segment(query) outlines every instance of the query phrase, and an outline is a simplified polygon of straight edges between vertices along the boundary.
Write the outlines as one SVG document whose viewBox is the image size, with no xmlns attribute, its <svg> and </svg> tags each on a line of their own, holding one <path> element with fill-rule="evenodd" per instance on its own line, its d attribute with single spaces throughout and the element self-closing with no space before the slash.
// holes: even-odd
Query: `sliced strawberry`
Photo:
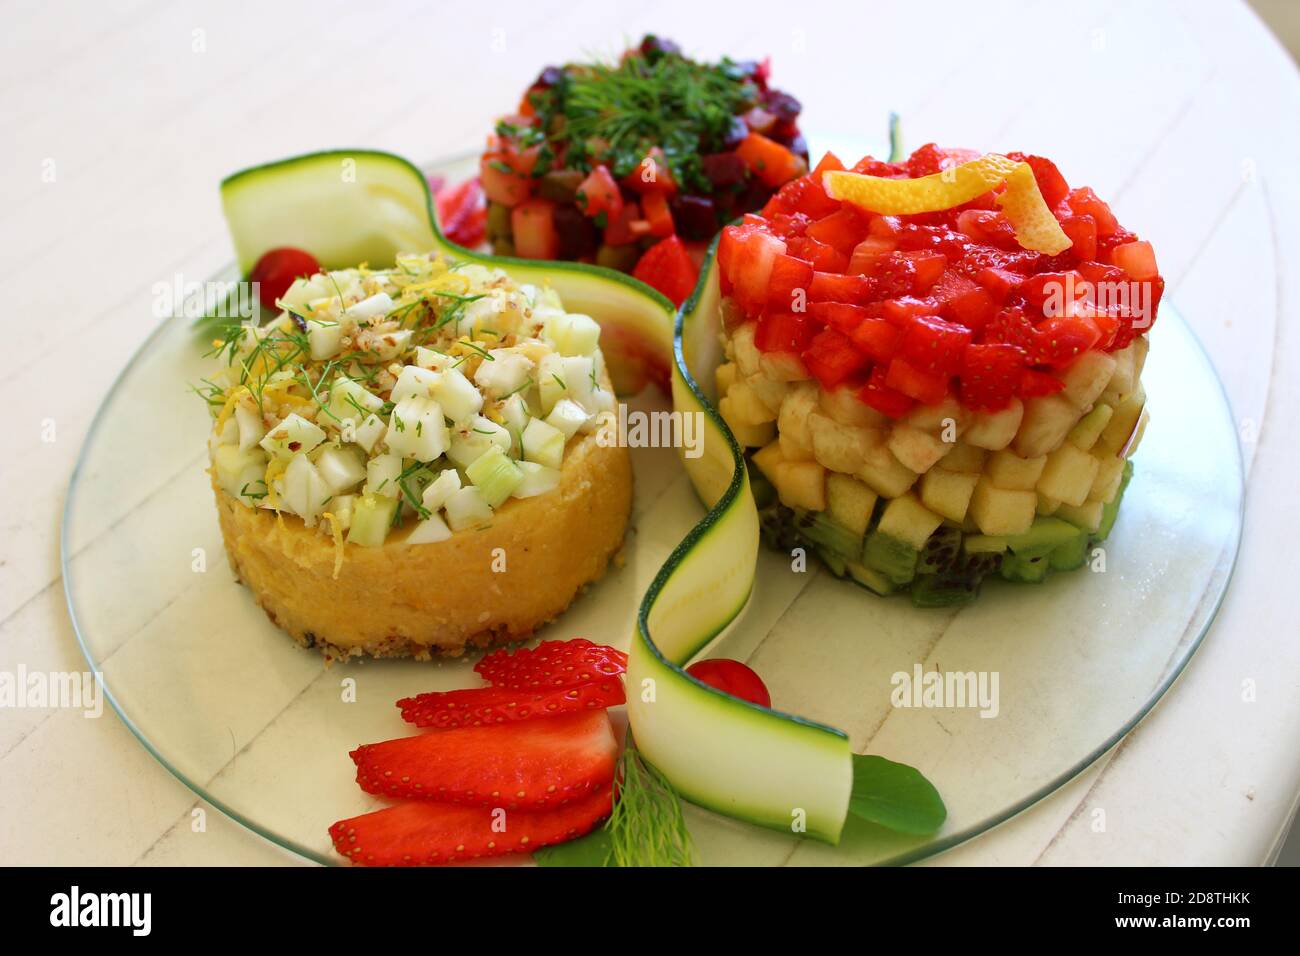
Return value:
<svg viewBox="0 0 1300 956">
<path fill-rule="evenodd" d="M 885 378 L 885 385 L 925 405 L 937 404 L 946 396 L 948 376 L 944 373 L 935 373 L 919 368 L 901 357 L 895 357 L 890 363 Z"/>
<path fill-rule="evenodd" d="M 886 385 L 886 366 L 877 365 L 872 368 L 867 384 L 858 393 L 858 398 L 872 408 L 891 418 L 900 418 L 910 410 L 915 403 L 906 395 Z"/>
<path fill-rule="evenodd" d="M 1022 370 L 1019 391 L 1021 396 L 1027 398 L 1047 396 L 1060 391 L 1065 387 L 1063 381 L 1045 373 L 1029 368 Z"/>
<path fill-rule="evenodd" d="M 501 649 L 485 655 L 476 664 L 473 670 L 494 686 L 516 689 L 562 688 L 590 682 L 599 678 L 625 673 L 627 664 L 627 654 L 612 647 L 595 644 L 585 639 L 577 638 L 566 641 L 546 641 L 533 648 L 523 648 L 512 651 Z"/>
<path fill-rule="evenodd" d="M 914 368 L 946 378 L 957 372 L 961 364 L 963 355 L 972 337 L 972 333 L 968 328 L 933 317 L 921 315 L 913 318 L 905 325 L 898 351 Z"/>
<path fill-rule="evenodd" d="M 552 807 L 583 794 L 612 777 L 617 746 L 608 715 L 602 710 L 491 726 L 472 727 L 422 734 L 359 747 L 350 754 L 357 766 L 357 782 L 366 792 L 398 798 L 431 799 L 454 803 L 533 808 Z"/>
<path fill-rule="evenodd" d="M 1034 364 L 1045 364 L 1055 368 L 1062 368 L 1072 363 L 1078 356 L 1091 349 L 1100 337 L 1100 330 L 1090 320 L 1066 318 L 1051 318 L 1040 323 L 1036 329 L 1036 347 L 1032 357 Z"/>
<path fill-rule="evenodd" d="M 625 696 L 622 683 L 616 676 L 589 683 L 540 693 L 522 692 L 508 688 L 485 687 L 445 692 L 430 692 L 397 701 L 404 720 L 417 726 L 444 729 L 485 726 L 607 708 L 625 703 Z"/>
<path fill-rule="evenodd" d="M 328 830 L 336 851 L 357 865 L 374 866 L 442 865 L 470 859 L 529 852 L 537 848 L 574 839 L 587 833 L 612 811 L 612 785 L 607 781 L 582 796 L 554 809 L 501 811 L 490 806 L 462 806 L 432 801 L 411 801 L 334 823 Z"/>
</svg>

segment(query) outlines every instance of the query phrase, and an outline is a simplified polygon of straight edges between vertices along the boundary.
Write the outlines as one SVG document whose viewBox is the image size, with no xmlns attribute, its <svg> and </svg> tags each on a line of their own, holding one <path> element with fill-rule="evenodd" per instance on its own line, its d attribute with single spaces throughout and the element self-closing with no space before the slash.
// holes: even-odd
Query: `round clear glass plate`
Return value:
<svg viewBox="0 0 1300 956">
<path fill-rule="evenodd" d="M 763 676 L 780 708 L 845 729 L 856 749 L 916 765 L 937 785 L 950 811 L 944 829 L 932 838 L 904 837 L 851 819 L 838 848 L 749 826 L 690 807 L 687 815 L 703 863 L 725 865 L 902 863 L 933 855 L 1001 823 L 1066 783 L 1116 744 L 1167 692 L 1207 633 L 1227 587 L 1241 536 L 1242 474 L 1235 429 L 1215 371 L 1181 317 L 1166 303 L 1154 331 L 1145 378 L 1152 418 L 1117 525 L 1105 548 L 1105 570 L 1056 574 L 1041 586 L 991 582 L 975 604 L 961 609 L 920 610 L 902 598 L 880 599 L 813 566 L 796 573 L 788 557 L 764 549 L 750 605 L 707 653 L 746 660 Z M 103 403 L 70 483 L 62 536 L 64 582 L 76 633 L 114 708 L 151 754 L 205 801 L 268 839 L 316 862 L 337 863 L 327 835 L 328 824 L 381 804 L 355 787 L 349 749 L 407 733 L 393 702 L 412 693 L 476 684 L 469 660 L 364 662 L 327 667 L 318 653 L 301 650 L 271 624 L 226 565 L 206 470 L 208 418 L 203 401 L 187 392 L 211 366 L 188 318 L 163 322 L 128 365 Z M 637 499 L 623 567 L 611 572 L 538 638 L 586 637 L 626 648 L 641 596 L 670 551 L 704 513 L 672 449 L 633 449 Z M 921 670 L 971 674 L 995 692 L 995 714 L 973 707 L 894 707 L 893 677 Z M 471 157 L 430 168 L 452 180 L 473 169 Z M 666 408 L 663 397 L 646 393 L 633 407 Z M 213 281 L 234 280 L 234 266 Z"/>
</svg>

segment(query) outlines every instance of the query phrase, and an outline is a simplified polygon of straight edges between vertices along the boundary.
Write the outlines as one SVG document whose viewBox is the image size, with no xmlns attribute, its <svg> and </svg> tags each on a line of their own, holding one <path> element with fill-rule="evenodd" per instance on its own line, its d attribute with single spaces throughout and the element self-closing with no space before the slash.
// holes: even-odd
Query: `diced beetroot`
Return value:
<svg viewBox="0 0 1300 956">
<path fill-rule="evenodd" d="M 855 345 L 873 360 L 886 365 L 897 353 L 903 332 L 900 328 L 882 319 L 876 318 L 863 318 L 849 334 Z"/>
<path fill-rule="evenodd" d="M 522 258 L 539 259 L 554 259 L 559 254 L 560 238 L 555 226 L 555 203 L 544 199 L 530 199 L 515 206 L 511 213 L 511 226 L 516 255 Z"/>
<path fill-rule="evenodd" d="M 818 323 L 805 313 L 769 312 L 760 317 L 755 335 L 755 344 L 762 352 L 790 352 L 801 353 L 810 345 L 812 340 L 820 330 Z"/>
<path fill-rule="evenodd" d="M 816 336 L 802 357 L 807 370 L 827 389 L 833 388 L 866 364 L 867 358 L 855 348 L 848 337 L 833 329 L 825 329 Z"/>
<path fill-rule="evenodd" d="M 795 306 L 795 297 L 801 289 L 806 300 L 814 274 L 813 267 L 805 261 L 786 254 L 776 256 L 773 262 L 766 300 L 768 306 L 777 311 L 791 311 Z"/>
<path fill-rule="evenodd" d="M 648 234 L 648 225 L 642 218 L 639 204 L 634 201 L 627 201 L 623 206 L 619 214 L 608 221 L 603 234 L 603 241 L 609 245 L 625 245 L 636 241 L 643 235 Z"/>
<path fill-rule="evenodd" d="M 961 364 L 963 354 L 972 337 L 970 329 L 929 316 L 915 316 L 904 327 L 898 354 L 914 368 L 946 379 L 957 372 Z"/>
<path fill-rule="evenodd" d="M 926 405 L 935 404 L 942 401 L 947 392 L 947 376 L 926 371 L 916 367 L 900 356 L 896 356 L 890 363 L 885 378 L 885 385 Z"/>
<path fill-rule="evenodd" d="M 844 275 L 815 271 L 808 288 L 808 300 L 814 302 L 829 301 L 844 302 L 852 304 L 864 304 L 872 298 L 874 290 L 873 283 L 865 277 L 856 275 Z"/>
<path fill-rule="evenodd" d="M 868 382 L 858 393 L 858 398 L 872 408 L 891 418 L 899 418 L 906 414 L 915 403 L 910 397 L 888 386 L 886 382 L 887 376 L 884 365 L 876 365 L 872 369 Z"/>
<path fill-rule="evenodd" d="M 807 235 L 815 240 L 828 244 L 844 255 L 850 255 L 858 244 L 866 237 L 868 225 L 865 216 L 854 207 L 846 205 L 830 215 L 818 220 L 808 227 Z"/>
</svg>

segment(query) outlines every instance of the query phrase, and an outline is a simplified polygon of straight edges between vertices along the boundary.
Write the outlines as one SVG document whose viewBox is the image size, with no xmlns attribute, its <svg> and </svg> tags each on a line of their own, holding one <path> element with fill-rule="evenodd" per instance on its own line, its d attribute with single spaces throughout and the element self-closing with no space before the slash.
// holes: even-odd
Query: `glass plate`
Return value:
<svg viewBox="0 0 1300 956">
<path fill-rule="evenodd" d="M 1152 418 L 1117 525 L 1105 548 L 1105 570 L 1056 574 L 1041 586 L 991 582 L 976 604 L 962 609 L 920 610 L 901 598 L 881 599 L 812 567 L 796 573 L 788 557 L 763 549 L 751 604 L 707 653 L 746 660 L 764 677 L 779 707 L 846 730 L 855 749 L 916 765 L 937 785 L 950 810 L 945 828 L 933 838 L 903 837 L 851 819 L 838 848 L 750 826 L 689 807 L 688 817 L 703 863 L 728 865 L 901 863 L 937 853 L 997 825 L 1062 786 L 1117 743 L 1168 690 L 1206 634 L 1228 585 L 1241 533 L 1242 481 L 1237 439 L 1225 397 L 1211 365 L 1181 317 L 1164 305 L 1144 376 Z M 208 419 L 203 402 L 187 392 L 211 368 L 187 318 L 164 321 L 126 368 L 101 407 L 71 481 L 62 533 L 63 571 L 69 609 L 86 658 L 102 677 L 112 705 L 148 750 L 201 798 L 267 839 L 317 862 L 336 863 L 326 831 L 330 823 L 381 805 L 356 787 L 349 749 L 407 733 L 393 702 L 416 692 L 476 685 L 470 659 L 425 663 L 390 661 L 325 666 L 319 654 L 301 650 L 270 623 L 227 567 L 205 468 Z M 585 637 L 626 647 L 640 598 L 672 548 L 704 513 L 672 449 L 634 449 L 636 500 L 625 565 L 594 586 L 539 638 Z M 997 715 L 983 718 L 975 707 L 893 707 L 894 675 L 916 669 L 997 677 Z M 453 180 L 474 168 L 471 156 L 433 169 Z M 633 407 L 666 408 L 658 393 L 638 396 Z M 216 280 L 235 279 L 233 266 Z"/>
</svg>

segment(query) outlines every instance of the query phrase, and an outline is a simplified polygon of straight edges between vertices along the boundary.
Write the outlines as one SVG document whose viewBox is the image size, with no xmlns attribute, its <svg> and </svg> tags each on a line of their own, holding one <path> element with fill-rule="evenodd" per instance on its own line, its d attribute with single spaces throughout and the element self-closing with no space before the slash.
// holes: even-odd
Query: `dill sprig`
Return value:
<svg viewBox="0 0 1300 956">
<path fill-rule="evenodd" d="M 566 166 L 588 170 L 603 161 L 618 178 L 632 174 L 651 148 L 659 146 L 676 181 L 704 192 L 710 188 L 701 168 L 700 155 L 721 150 L 734 118 L 758 101 L 758 90 L 742 66 L 726 58 L 716 65 L 697 62 L 677 54 L 648 58 L 638 51 L 625 56 L 618 64 L 570 65 L 560 72 L 558 82 L 528 94 L 551 152 L 562 152 Z"/>
<path fill-rule="evenodd" d="M 606 866 L 692 866 L 695 859 L 694 844 L 685 822 L 680 799 L 666 777 L 644 759 L 630 738 L 616 768 L 617 793 L 611 815 L 605 826 L 610 842 Z"/>
</svg>

